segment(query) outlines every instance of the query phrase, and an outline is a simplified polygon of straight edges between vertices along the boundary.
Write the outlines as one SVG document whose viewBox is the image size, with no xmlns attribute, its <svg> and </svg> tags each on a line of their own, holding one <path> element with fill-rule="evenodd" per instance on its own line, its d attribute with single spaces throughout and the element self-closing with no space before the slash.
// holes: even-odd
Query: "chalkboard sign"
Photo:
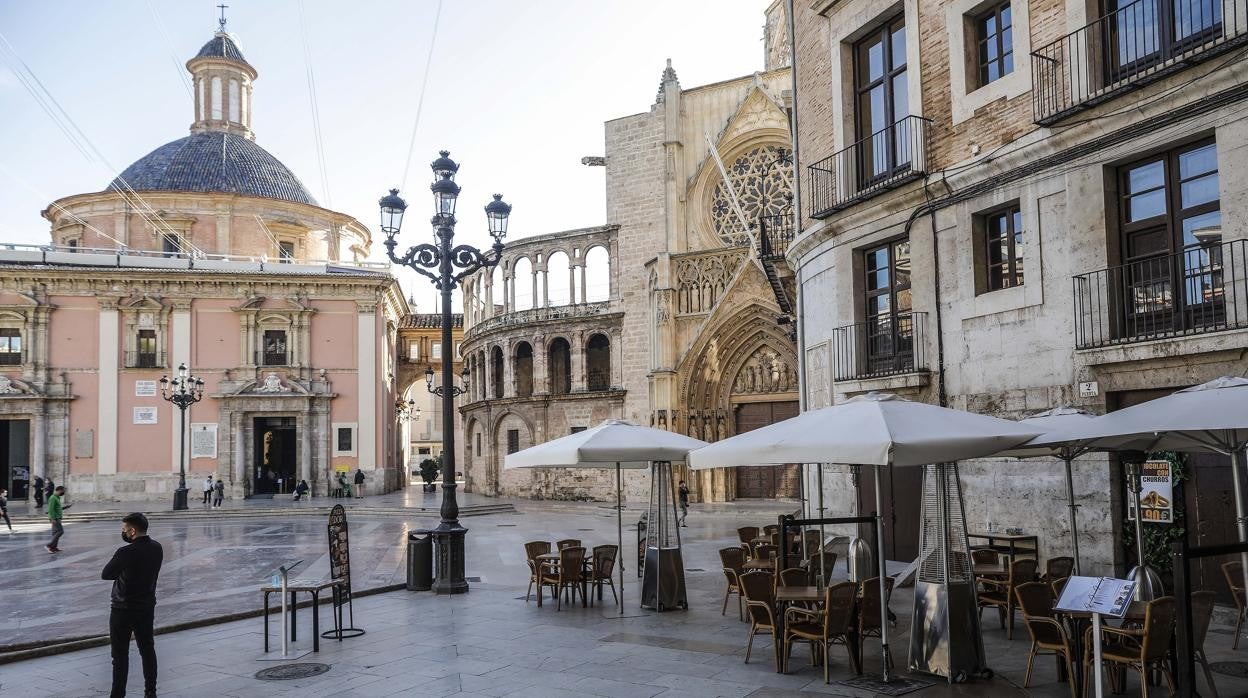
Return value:
<svg viewBox="0 0 1248 698">
<path fill-rule="evenodd" d="M 351 583 L 348 526 L 344 507 L 340 504 L 334 506 L 329 515 L 328 524 L 329 550 L 330 558 L 331 578 L 344 580 L 344 586 L 337 599 L 338 606 L 351 601 Z"/>
</svg>

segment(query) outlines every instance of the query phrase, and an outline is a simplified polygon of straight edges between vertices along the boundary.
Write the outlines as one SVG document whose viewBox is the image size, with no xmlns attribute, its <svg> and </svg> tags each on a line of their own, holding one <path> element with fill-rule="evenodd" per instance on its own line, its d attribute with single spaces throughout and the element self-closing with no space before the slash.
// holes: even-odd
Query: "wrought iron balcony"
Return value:
<svg viewBox="0 0 1248 698">
<path fill-rule="evenodd" d="M 1248 0 L 1134 0 L 1052 43 L 1032 52 L 1033 106 L 1035 123 L 1049 125 L 1071 114 L 1097 105 L 1129 90 L 1137 89 L 1193 64 L 1207 60 L 1248 42 Z"/>
<path fill-rule="evenodd" d="M 589 391 L 606 391 L 611 389 L 610 380 L 610 373 L 608 369 L 588 369 L 587 374 L 586 389 Z"/>
<path fill-rule="evenodd" d="M 0 351 L 0 365 L 12 366 L 21 365 L 22 363 L 22 351 Z"/>
<path fill-rule="evenodd" d="M 257 366 L 290 366 L 290 358 L 288 352 L 282 351 L 258 351 L 255 355 L 255 362 Z"/>
<path fill-rule="evenodd" d="M 758 224 L 759 233 L 757 242 L 759 258 L 765 260 L 783 258 L 787 250 L 788 245 L 794 237 L 794 222 L 791 214 L 760 216 Z"/>
<path fill-rule="evenodd" d="M 165 353 L 154 351 L 125 351 L 125 368 L 166 368 Z"/>
<path fill-rule="evenodd" d="M 1079 349 L 1093 348 L 1223 331 L 1248 327 L 1248 239 L 1191 246 L 1180 253 L 1153 257 L 1073 277 L 1076 345 Z"/>
<path fill-rule="evenodd" d="M 918 116 L 908 116 L 828 157 L 809 166 L 810 216 L 819 220 L 836 212 L 922 176 L 927 170 L 927 131 L 931 120 Z"/>
<path fill-rule="evenodd" d="M 841 327 L 834 330 L 833 345 L 836 363 L 835 374 L 838 381 L 872 378 L 911 373 L 928 370 L 925 347 L 927 318 L 924 312 L 911 312 Z"/>
</svg>

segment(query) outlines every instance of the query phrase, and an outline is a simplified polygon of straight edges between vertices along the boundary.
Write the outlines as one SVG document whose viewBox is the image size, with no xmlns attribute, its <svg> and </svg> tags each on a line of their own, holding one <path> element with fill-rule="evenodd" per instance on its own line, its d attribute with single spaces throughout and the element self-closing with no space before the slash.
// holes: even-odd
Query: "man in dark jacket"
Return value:
<svg viewBox="0 0 1248 698">
<path fill-rule="evenodd" d="M 355 489 L 355 498 L 364 498 L 364 490 L 365 476 L 361 469 L 357 468 L 357 471 L 354 477 Z"/>
<path fill-rule="evenodd" d="M 147 535 L 148 522 L 143 513 L 131 513 L 122 519 L 122 538 L 127 544 L 117 550 L 102 572 L 101 579 L 114 580 L 111 595 L 110 634 L 113 674 L 111 697 L 118 698 L 125 696 L 128 673 L 130 637 L 132 633 L 142 661 L 145 698 L 156 696 L 157 660 L 154 648 L 154 611 L 157 580 L 163 560 L 163 547 Z"/>
</svg>

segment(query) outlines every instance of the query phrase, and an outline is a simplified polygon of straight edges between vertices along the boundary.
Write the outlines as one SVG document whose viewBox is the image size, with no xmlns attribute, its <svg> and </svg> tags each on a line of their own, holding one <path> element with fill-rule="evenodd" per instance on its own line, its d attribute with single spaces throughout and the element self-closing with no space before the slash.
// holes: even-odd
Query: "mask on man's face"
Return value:
<svg viewBox="0 0 1248 698">
<path fill-rule="evenodd" d="M 133 542 L 134 538 L 128 532 L 123 530 L 121 536 L 124 542 L 129 543 Z"/>
</svg>

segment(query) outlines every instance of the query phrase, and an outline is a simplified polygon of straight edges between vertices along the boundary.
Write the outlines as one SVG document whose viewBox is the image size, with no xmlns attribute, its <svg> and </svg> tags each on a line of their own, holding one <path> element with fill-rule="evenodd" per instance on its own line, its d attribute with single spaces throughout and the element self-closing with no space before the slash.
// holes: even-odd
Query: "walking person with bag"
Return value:
<svg viewBox="0 0 1248 698">
<path fill-rule="evenodd" d="M 219 478 L 217 478 L 214 485 L 214 490 L 215 494 L 214 497 L 213 508 L 221 508 L 224 495 L 224 482 Z"/>
<path fill-rule="evenodd" d="M 13 529 L 7 510 L 7 495 L 8 493 L 6 489 L 0 487 L 0 514 L 8 528 L 9 533 L 13 533 Z"/>
<path fill-rule="evenodd" d="M 129 647 L 132 634 L 141 657 L 145 698 L 156 698 L 157 659 L 154 647 L 154 609 L 156 602 L 155 594 L 159 572 L 163 561 L 163 547 L 148 536 L 148 521 L 143 513 L 131 513 L 122 519 L 122 538 L 127 544 L 118 549 L 102 571 L 101 578 L 112 581 L 109 627 L 113 671 L 110 698 L 121 698 L 125 696 L 129 670 Z"/>
<path fill-rule="evenodd" d="M 47 513 L 52 529 L 52 539 L 45 547 L 50 554 L 60 552 L 58 544 L 64 533 L 62 521 L 64 510 L 69 508 L 73 505 L 61 503 L 65 490 L 64 486 L 57 486 L 47 501 Z"/>
</svg>

